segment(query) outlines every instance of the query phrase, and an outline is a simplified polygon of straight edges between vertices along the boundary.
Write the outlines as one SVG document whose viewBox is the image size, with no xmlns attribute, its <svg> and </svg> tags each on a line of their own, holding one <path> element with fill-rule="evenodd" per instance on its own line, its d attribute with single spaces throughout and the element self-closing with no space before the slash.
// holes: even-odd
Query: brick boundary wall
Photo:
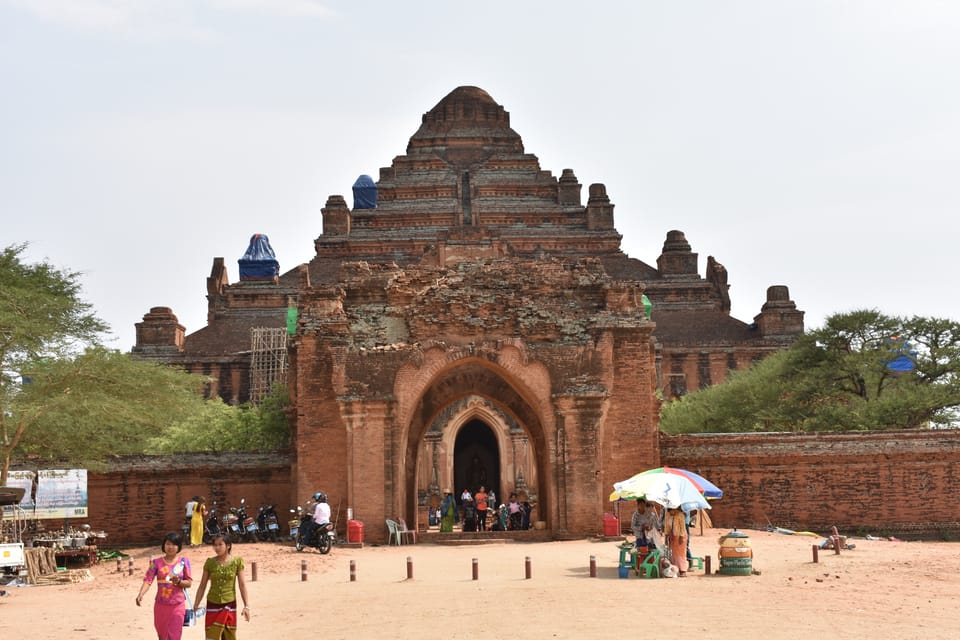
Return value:
<svg viewBox="0 0 960 640">
<path fill-rule="evenodd" d="M 105 472 L 88 472 L 88 515 L 87 519 L 71 518 L 67 523 L 74 528 L 88 523 L 93 531 L 105 531 L 108 537 L 102 546 L 108 549 L 121 548 L 125 545 L 158 544 L 167 531 L 180 531 L 184 523 L 186 502 L 196 495 L 204 496 L 208 507 L 215 502 L 222 514 L 227 506 L 238 506 L 244 497 L 248 515 L 255 517 L 261 504 L 273 504 L 278 512 L 282 533 L 286 534 L 292 503 L 289 452 L 282 451 L 265 453 L 179 454 L 167 456 L 124 456 L 109 461 Z M 64 527 L 62 520 L 41 520 L 41 525 L 49 531 Z"/>
<path fill-rule="evenodd" d="M 660 435 L 661 464 L 696 471 L 725 490 L 723 499 L 712 503 L 711 516 L 716 527 L 766 528 L 771 526 L 823 534 L 836 524 L 841 533 L 850 535 L 867 534 L 916 538 L 955 540 L 960 537 L 960 430 L 909 431 L 800 434 L 771 433 L 737 434 Z"/>
<path fill-rule="evenodd" d="M 713 502 L 711 516 L 716 527 L 761 529 L 772 526 L 824 534 L 835 524 L 846 535 L 867 534 L 934 539 L 960 539 L 960 430 L 911 431 L 810 434 L 736 434 L 660 435 L 661 464 L 698 471 L 724 490 L 724 499 Z M 164 532 L 182 528 L 184 503 L 194 495 L 204 495 L 208 504 L 235 505 L 244 497 L 251 516 L 263 502 L 275 505 L 285 534 L 290 508 L 308 497 L 292 495 L 290 453 L 280 451 L 264 453 L 185 454 L 169 456 L 131 456 L 110 460 L 108 471 L 88 473 L 88 519 L 70 519 L 70 526 L 88 525 L 108 533 L 106 548 L 121 548 L 125 545 L 158 543 Z M 60 521 L 41 521 L 48 530 L 64 526 Z M 345 529 L 346 513 L 339 520 Z"/>
</svg>

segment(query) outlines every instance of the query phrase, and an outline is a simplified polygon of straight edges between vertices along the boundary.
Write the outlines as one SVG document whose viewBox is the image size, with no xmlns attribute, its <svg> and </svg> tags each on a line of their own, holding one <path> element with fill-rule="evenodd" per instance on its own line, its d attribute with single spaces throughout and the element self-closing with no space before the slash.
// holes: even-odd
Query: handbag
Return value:
<svg viewBox="0 0 960 640">
<path fill-rule="evenodd" d="M 196 612 L 193 610 L 192 603 L 190 599 L 188 591 L 184 590 L 187 606 L 184 615 L 183 627 L 192 627 L 197 625 L 197 618 L 202 617 L 205 613 L 205 607 L 198 607 Z"/>
</svg>

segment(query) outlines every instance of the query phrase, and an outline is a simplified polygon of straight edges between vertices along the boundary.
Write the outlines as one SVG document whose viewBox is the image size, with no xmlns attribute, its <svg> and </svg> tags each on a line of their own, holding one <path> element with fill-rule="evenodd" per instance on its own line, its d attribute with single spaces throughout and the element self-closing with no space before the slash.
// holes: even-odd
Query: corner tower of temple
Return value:
<svg viewBox="0 0 960 640">
<path fill-rule="evenodd" d="M 711 255 L 705 278 L 699 275 L 698 257 L 682 231 L 670 230 L 656 268 L 622 253 L 612 203 L 604 184 L 592 183 L 585 194 L 572 168 L 557 176 L 542 168 L 510 125 L 509 113 L 478 87 L 458 87 L 424 115 L 406 150 L 373 180 L 363 174 L 353 186 L 354 207 L 341 195 L 330 195 L 322 209 L 322 233 L 314 240 L 315 258 L 276 277 L 229 282 L 223 258 L 216 258 L 207 282 L 208 326 L 182 338 L 168 328 L 177 322 L 170 309 L 145 315 L 134 351 L 212 376 L 211 391 L 234 403 L 250 399 L 261 367 L 253 335 L 288 332 L 284 377 L 293 401 L 293 502 L 321 488 L 369 524 L 399 517 L 424 527 L 444 491 L 494 489 L 500 503 L 514 491 L 536 505 L 531 518 L 556 535 L 595 533 L 613 483 L 659 463 L 657 391 L 672 397 L 722 380 L 727 373 L 786 345 L 802 331 L 802 315 L 783 286 L 770 287 L 767 303 L 751 325 L 731 317 L 726 270 Z"/>
</svg>

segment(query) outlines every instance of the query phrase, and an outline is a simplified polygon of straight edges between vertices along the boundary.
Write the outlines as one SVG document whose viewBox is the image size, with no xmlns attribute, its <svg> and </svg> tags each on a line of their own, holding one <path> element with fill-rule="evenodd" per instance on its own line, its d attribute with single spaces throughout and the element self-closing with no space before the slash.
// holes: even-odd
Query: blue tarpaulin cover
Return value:
<svg viewBox="0 0 960 640">
<path fill-rule="evenodd" d="M 911 344 L 899 336 L 894 336 L 885 340 L 888 350 L 892 353 L 893 357 L 885 361 L 887 368 L 896 373 L 903 373 L 912 371 L 916 369 L 916 361 L 917 351 L 913 349 Z"/>
<path fill-rule="evenodd" d="M 267 236 L 263 234 L 254 234 L 251 238 L 247 251 L 239 261 L 240 279 L 271 279 L 279 275 L 279 266 Z"/>
<path fill-rule="evenodd" d="M 377 195 L 378 191 L 375 183 L 369 175 L 363 174 L 358 177 L 353 186 L 354 205 L 354 209 L 375 209 L 377 206 Z"/>
</svg>

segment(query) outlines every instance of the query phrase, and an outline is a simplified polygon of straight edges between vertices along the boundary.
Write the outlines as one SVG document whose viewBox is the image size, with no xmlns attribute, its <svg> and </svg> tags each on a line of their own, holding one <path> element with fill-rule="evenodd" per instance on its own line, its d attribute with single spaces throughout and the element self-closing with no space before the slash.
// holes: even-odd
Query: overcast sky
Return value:
<svg viewBox="0 0 960 640">
<path fill-rule="evenodd" d="M 152 306 L 170 306 L 190 333 L 205 326 L 205 282 L 215 256 L 224 256 L 232 283 L 239 279 L 237 264 L 254 232 L 268 234 L 283 272 L 311 258 L 327 196 L 340 193 L 352 204 L 351 186 L 359 174 L 373 175 L 402 153 L 424 114 L 458 85 L 478 85 L 510 112 L 512 126 L 546 171 L 572 168 L 583 185 L 606 184 L 626 253 L 655 266 L 668 230 L 682 229 L 698 256 L 701 275 L 710 254 L 728 268 L 733 316 L 748 322 L 760 311 L 768 285 L 785 284 L 812 329 L 833 313 L 861 308 L 960 320 L 957 251 L 960 230 L 960 2 L 918 0 L 541 2 L 518 0 L 485 3 L 285 0 L 0 0 L 0 247 L 28 241 L 27 261 L 42 259 L 83 274 L 84 296 L 114 331 L 113 347 L 127 351 L 134 345 L 135 325 Z"/>
</svg>

